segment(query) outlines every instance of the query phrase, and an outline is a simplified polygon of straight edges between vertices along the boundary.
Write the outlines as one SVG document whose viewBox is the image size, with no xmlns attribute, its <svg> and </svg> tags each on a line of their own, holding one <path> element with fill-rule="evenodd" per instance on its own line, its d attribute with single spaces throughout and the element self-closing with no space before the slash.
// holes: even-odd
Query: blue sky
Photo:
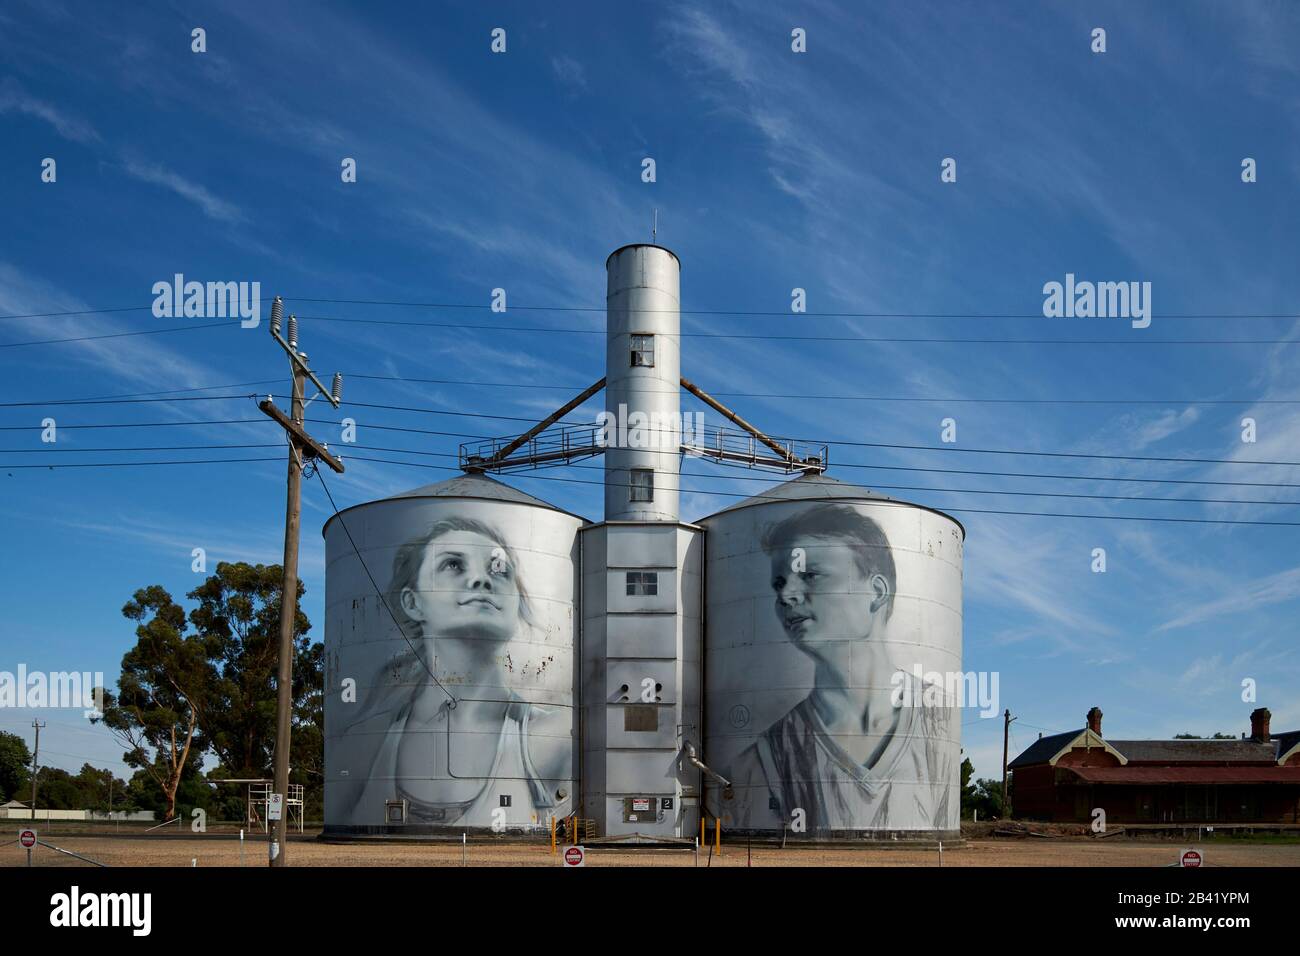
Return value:
<svg viewBox="0 0 1300 956">
<path fill-rule="evenodd" d="M 954 512 L 966 525 L 965 668 L 1000 672 L 1002 704 L 1015 714 L 1013 754 L 1043 731 L 1075 729 L 1096 703 L 1113 738 L 1247 730 L 1241 679 L 1254 678 L 1276 729 L 1300 728 L 1297 527 L 1094 520 L 966 513 L 959 508 L 1300 522 L 1295 506 L 1196 503 L 1189 497 L 1297 501 L 1297 489 L 1113 482 L 1115 477 L 1298 484 L 1300 469 L 1240 461 L 1300 461 L 1300 363 L 1295 320 L 1256 317 L 1300 312 L 1297 231 L 1300 9 L 1291 3 L 1043 3 L 1000 9 L 959 3 L 557 5 L 129 4 L 42 2 L 0 10 L 0 198 L 8 239 L 0 248 L 0 316 L 133 306 L 110 314 L 0 319 L 0 344 L 204 323 L 153 318 L 151 285 L 178 272 L 199 280 L 258 281 L 302 316 L 601 330 L 600 311 L 518 311 L 522 305 L 601 309 L 608 252 L 648 237 L 654 207 L 661 241 L 681 256 L 684 309 L 788 313 L 792 287 L 807 288 L 810 312 L 954 313 L 964 318 L 837 318 L 814 315 L 684 315 L 684 331 L 756 335 L 1115 340 L 1098 346 L 690 338 L 682 372 L 776 435 L 938 446 L 941 419 L 956 418 L 959 448 L 1213 459 L 1232 463 L 1124 462 L 833 446 L 831 475 Z M 0 669 L 101 670 L 113 678 L 134 631 L 119 611 L 136 588 L 160 582 L 178 598 L 198 583 L 189 556 L 274 563 L 281 559 L 284 463 L 38 471 L 3 469 Z M 602 375 L 602 336 L 302 320 L 303 346 L 322 375 L 344 370 L 349 400 L 536 418 Z M 242 385 L 190 395 L 285 391 L 286 362 L 267 334 L 230 323 L 220 328 L 0 349 L 5 403 Z M 280 450 L 96 453 L 94 448 L 275 442 L 271 423 L 61 430 L 57 456 L 38 441 L 42 417 L 68 424 L 260 419 L 252 401 L 0 409 L 0 463 L 280 456 Z M 1042 319 L 1042 285 L 1070 273 L 1092 280 L 1152 282 L 1155 320 L 1143 331 L 1120 319 Z M 490 436 L 518 431 L 518 422 L 358 408 L 359 444 L 454 454 L 459 438 L 367 429 L 378 424 Z M 115 743 L 71 712 L 45 711 L 41 750 L 53 766 L 121 765 Z M 341 507 L 451 476 L 451 471 L 354 461 L 330 484 Z M 690 461 L 682 516 L 698 518 L 764 486 L 752 477 Z M 306 611 L 322 633 L 324 494 L 306 483 L 302 548 Z M 966 711 L 963 743 L 981 775 L 997 776 L 1002 724 Z M 512 477 L 517 486 L 579 513 L 600 517 L 597 485 Z M 1074 481 L 849 468 L 847 464 L 1085 475 Z M 979 495 L 941 489 L 1154 496 L 1175 501 L 1127 502 Z M 456 310 L 304 302 L 308 297 L 476 305 Z M 746 393 L 917 398 L 911 402 L 746 397 Z M 0 728 L 31 736 L 32 711 L 5 711 Z M 1161 345 L 1159 339 L 1263 339 L 1272 344 Z M 516 310 L 497 317 L 481 308 L 500 285 Z M 379 381 L 362 375 L 500 383 L 478 386 Z M 790 52 L 791 28 L 806 28 L 808 53 Z M 507 53 L 489 52 L 492 28 L 507 29 Z M 340 182 L 342 157 L 357 159 L 358 182 Z M 940 183 L 942 158 L 957 159 L 957 183 Z M 1257 419 L 1258 442 L 1240 441 L 1242 417 Z M 206 29 L 208 53 L 190 52 L 192 28 Z M 1090 573 L 1095 547 L 1107 549 L 1108 573 Z M 1107 29 L 1107 52 L 1090 52 L 1092 28 Z M 40 182 L 42 158 L 57 159 L 57 182 Z M 1241 182 L 1242 158 L 1258 161 L 1258 182 Z M 657 183 L 640 181 L 645 156 L 657 160 Z M 548 474 L 593 481 L 600 473 L 568 468 Z M 314 423 L 314 432 L 337 444 L 337 427 Z M 357 452 L 448 465 L 452 459 Z M 342 417 L 317 402 L 311 418 Z"/>
</svg>

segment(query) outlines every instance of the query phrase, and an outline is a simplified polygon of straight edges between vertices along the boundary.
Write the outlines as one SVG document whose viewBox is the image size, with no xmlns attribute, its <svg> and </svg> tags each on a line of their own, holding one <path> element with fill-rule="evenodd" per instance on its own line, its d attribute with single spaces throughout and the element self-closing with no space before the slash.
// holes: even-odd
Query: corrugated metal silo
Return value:
<svg viewBox="0 0 1300 956">
<path fill-rule="evenodd" d="M 811 838 L 954 838 L 959 835 L 960 713 L 932 677 L 961 671 L 963 527 L 939 511 L 898 501 L 824 476 L 805 476 L 771 489 L 699 522 L 706 528 L 705 750 L 709 763 L 733 783 L 731 798 L 711 786 L 707 804 L 735 831 L 804 833 Z"/>
<path fill-rule="evenodd" d="M 490 828 L 508 832 L 547 828 L 551 815 L 562 816 L 574 809 L 576 789 L 575 628 L 577 533 L 584 520 L 487 477 L 473 474 L 347 509 L 326 523 L 326 607 L 325 804 L 326 832 L 333 835 L 411 835 Z"/>
</svg>

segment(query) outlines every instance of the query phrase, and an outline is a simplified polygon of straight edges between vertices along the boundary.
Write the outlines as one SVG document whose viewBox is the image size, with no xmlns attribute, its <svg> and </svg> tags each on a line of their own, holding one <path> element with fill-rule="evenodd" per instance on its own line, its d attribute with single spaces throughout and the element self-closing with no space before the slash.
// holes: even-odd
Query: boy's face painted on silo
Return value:
<svg viewBox="0 0 1300 956">
<path fill-rule="evenodd" d="M 883 606 L 889 592 L 889 585 L 880 574 L 865 575 L 858 565 L 855 549 L 843 541 L 836 539 L 810 538 L 794 541 L 790 548 L 772 553 L 772 586 L 776 596 L 775 607 L 777 616 L 790 640 L 797 644 L 818 641 L 861 639 L 871 635 L 876 610 Z"/>
<path fill-rule="evenodd" d="M 425 624 L 425 635 L 453 635 L 459 633 L 487 634 L 502 640 L 512 637 L 520 618 L 520 600 L 516 580 L 516 571 L 504 549 L 496 541 L 474 532 L 454 531 L 436 538 L 429 543 L 417 577 L 417 587 L 404 589 L 401 596 L 403 609 L 408 616 Z"/>
</svg>

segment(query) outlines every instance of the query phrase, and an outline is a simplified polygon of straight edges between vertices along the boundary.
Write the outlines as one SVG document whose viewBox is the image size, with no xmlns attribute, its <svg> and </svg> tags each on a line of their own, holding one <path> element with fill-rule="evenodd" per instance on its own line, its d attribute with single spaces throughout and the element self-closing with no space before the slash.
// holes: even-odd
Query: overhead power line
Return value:
<svg viewBox="0 0 1300 956">
<path fill-rule="evenodd" d="M 1066 474 L 978 469 L 955 469 L 930 467 L 874 464 L 836 460 L 831 468 L 1022 479 L 1039 479 L 1065 481 L 1110 482 L 1137 484 L 1160 484 L 1223 487 L 1272 488 L 1300 488 L 1298 482 L 1262 482 L 1198 479 Z M 60 430 L 109 429 L 237 424 L 267 424 L 269 419 L 210 420 L 177 422 L 115 423 L 93 424 L 59 424 Z M 366 423 L 358 427 L 369 430 L 474 440 L 488 440 L 495 436 L 372 423 Z M 0 426 L 0 430 L 39 431 L 39 425 Z M 329 419 L 305 419 L 307 423 L 333 425 L 339 424 Z M 36 449 L 8 449 L 14 452 L 40 451 Z M 350 447 L 360 447 L 349 443 L 339 445 L 345 450 Z M 83 451 L 111 450 L 104 448 Z M 169 446 L 179 448 L 200 446 Z"/>
<path fill-rule="evenodd" d="M 82 448 L 52 447 L 48 446 L 32 448 L 0 448 L 0 453 L 44 454 L 57 453 L 76 453 L 87 454 L 104 452 L 109 453 L 122 453 L 152 451 L 174 451 L 232 449 L 278 448 L 283 446 L 283 441 L 279 443 L 251 444 L 213 444 L 201 445 L 145 446 L 104 447 Z"/>
<path fill-rule="evenodd" d="M 1079 514 L 962 508 L 945 506 L 942 511 L 955 513 L 1064 518 L 1194 524 L 1300 527 L 1300 522 L 1272 521 L 1260 521 L 1144 516 Z M 445 471 L 461 472 L 460 468 L 432 464 L 381 459 L 353 455 L 348 457 L 348 461 L 366 461 Z M 533 480 L 607 486 L 607 482 L 583 479 L 566 478 L 558 476 L 516 473 L 515 477 Z M 745 499 L 764 499 L 770 497 L 762 494 L 752 495 L 741 493 L 701 490 L 694 493 Z M 872 502 L 881 506 L 918 507 L 915 503 L 881 500 Z M 770 496 L 772 500 L 786 502 L 791 499 L 781 496 Z M 613 487 L 619 487 L 621 483 L 613 483 Z"/>
<path fill-rule="evenodd" d="M 1241 481 L 1063 474 L 975 469 L 952 469 L 916 466 L 882 465 L 835 460 L 833 469 L 856 469 L 1031 479 L 1152 484 L 1165 484 L 1265 488 L 1300 488 L 1300 482 L 1257 482 Z M 240 424 L 266 424 L 268 419 L 249 419 L 87 424 L 59 424 L 60 430 L 113 429 Z M 370 423 L 366 423 L 358 427 L 371 430 L 476 440 L 488 440 L 495 436 Z M 40 431 L 40 425 L 0 426 L 0 431 Z M 338 425 L 333 420 L 305 418 L 308 423 Z"/>
<path fill-rule="evenodd" d="M 136 330 L 54 339 L 0 343 L 0 348 L 12 348 L 88 341 L 146 335 L 185 332 L 225 327 L 238 328 L 237 324 L 227 322 L 158 329 Z"/>
<path fill-rule="evenodd" d="M 1291 466 L 1300 466 L 1300 461 L 1201 458 L 1176 456 L 1143 456 L 964 447 L 955 445 L 941 446 L 818 438 L 800 440 L 809 443 L 839 446 L 934 452 L 1142 462 L 1156 463 Z M 254 394 L 218 396 L 191 396 L 170 399 L 162 398 L 79 400 L 59 400 L 47 402 L 0 403 L 0 407 L 67 406 L 110 404 L 141 404 L 181 402 L 219 401 L 256 398 Z M 355 408 L 368 408 L 445 416 L 520 422 L 535 424 L 535 417 L 497 415 L 391 404 L 349 401 L 341 404 Z M 565 419 L 555 424 L 594 427 L 594 422 Z M 665 431 L 647 427 L 645 431 Z M 273 393 L 272 398 L 287 398 Z"/>
<path fill-rule="evenodd" d="M 1108 515 L 981 509 L 943 506 L 943 511 L 961 514 L 977 514 L 1036 517 L 1212 525 L 1300 527 L 1300 522 L 1121 515 Z M 0 464 L 0 469 L 35 469 L 137 467 L 282 461 L 280 457 L 262 458 L 238 458 L 170 461 L 33 464 Z M 460 473 L 459 467 L 350 455 L 347 460 L 406 466 Z M 519 478 L 602 486 L 608 485 L 605 481 L 568 478 L 553 475 L 515 474 Z M 769 496 L 700 489 L 683 489 L 688 492 L 746 499 L 755 498 L 762 499 Z M 875 503 L 883 506 L 918 507 L 914 504 L 881 499 Z M 783 496 L 772 496 L 773 500 L 788 501 Z"/>
<path fill-rule="evenodd" d="M 1148 346 L 1177 345 L 1204 346 L 1260 345 L 1300 345 L 1300 338 L 1158 338 L 1143 334 L 1126 338 L 941 338 L 910 336 L 820 336 L 743 332 L 676 332 L 657 334 L 670 338 L 758 339 L 762 341 L 797 342 L 837 342 L 896 343 L 900 345 L 1026 345 L 1059 346 L 1139 345 Z M 299 320 L 366 325 L 387 325 L 434 329 L 455 329 L 461 332 L 496 332 L 558 334 L 569 336 L 605 336 L 607 329 L 569 329 L 540 325 L 483 325 L 475 323 L 428 323 L 395 319 L 358 319 L 348 316 L 302 315 Z M 150 336 L 175 332 L 194 332 L 201 329 L 238 328 L 234 320 L 200 325 L 180 325 L 162 329 L 138 329 L 64 338 L 33 339 L 25 342 L 0 342 L 0 349 L 17 349 L 24 346 L 53 345 L 69 342 L 90 342 L 96 339 Z M 797 319 L 807 313 L 789 316 Z"/>
<path fill-rule="evenodd" d="M 133 467 L 238 463 L 257 462 L 283 462 L 283 456 L 278 457 L 250 458 L 230 458 L 137 462 L 104 462 L 70 463 L 65 462 L 53 463 L 34 463 L 0 464 L 0 469 L 51 469 Z"/>
<path fill-rule="evenodd" d="M 824 336 L 730 332 L 683 332 L 657 334 L 670 338 L 696 338 L 730 340 L 758 340 L 843 343 L 973 345 L 1098 346 L 1123 345 L 1165 346 L 1300 345 L 1300 339 L 1169 339 L 1142 335 L 1116 339 L 999 338 L 952 338 L 848 335 L 844 336 Z M 606 329 L 559 328 L 515 325 L 485 325 L 473 323 L 442 323 L 381 319 L 302 315 L 299 320 L 404 327 L 452 329 L 464 332 L 499 332 L 606 336 Z M 25 347 L 222 328 L 238 328 L 238 322 L 227 321 L 188 326 L 124 331 L 53 339 L 0 343 L 0 348 Z"/>
<path fill-rule="evenodd" d="M 878 484 L 872 483 L 872 489 L 879 490 L 926 492 L 946 494 L 998 495 L 1016 497 L 1038 497 L 1087 500 L 1157 502 L 1179 504 L 1216 504 L 1282 506 L 1300 506 L 1300 500 L 1233 499 L 1172 497 L 1153 495 L 1107 495 L 1063 492 L 1040 492 L 1016 490 L 956 488 Z M 164 452 L 199 450 L 277 448 L 279 443 L 263 444 L 236 444 L 75 448 L 0 448 L 0 453 L 41 454 L 51 452 L 88 454 L 107 453 Z M 345 449 L 457 459 L 458 455 L 453 453 L 348 443 Z M 748 474 L 717 475 L 681 472 L 684 477 L 724 481 L 747 481 L 771 483 L 786 477 Z M 710 462 L 710 466 L 726 468 L 730 471 L 750 472 L 743 466 L 720 462 Z M 604 471 L 604 465 L 567 464 L 563 467 L 585 470 Z M 352 457 L 347 451 L 337 452 L 346 459 Z M 657 476 L 668 472 L 656 471 Z"/>
<path fill-rule="evenodd" d="M 257 419 L 197 420 L 155 422 L 105 423 L 83 423 L 59 424 L 58 429 L 63 430 L 143 428 L 150 427 L 189 427 L 211 425 L 244 424 L 259 424 L 270 421 L 264 417 Z M 25 431 L 40 430 L 40 425 L 11 425 L 9 426 L 0 426 L 0 431 Z M 372 425 L 366 427 L 381 427 Z"/>
<path fill-rule="evenodd" d="M 1207 345 L 1300 345 L 1300 339 L 1162 339 L 1144 335 L 1121 339 L 1017 339 L 995 338 L 946 338 L 853 336 L 822 336 L 728 332 L 687 332 L 665 333 L 655 333 L 668 338 L 701 338 L 735 340 L 764 340 L 845 343 L 849 342 L 915 344 L 1038 345 Z M 440 323 L 400 320 L 302 315 L 301 320 L 390 326 L 453 329 L 465 331 L 520 332 L 527 333 L 607 336 L 607 329 L 560 328 L 512 325 L 487 325 L 464 323 Z"/>
<path fill-rule="evenodd" d="M 242 393 L 237 395 L 164 397 L 148 397 L 134 398 L 124 397 L 85 399 L 57 399 L 53 400 L 0 403 L 0 408 L 11 407 L 31 407 L 64 406 L 144 404 L 168 404 L 182 402 L 222 401 L 240 399 L 252 399 L 258 396 L 254 393 Z"/>
<path fill-rule="evenodd" d="M 1042 312 L 898 312 L 876 311 L 810 311 L 794 313 L 787 308 L 776 310 L 753 310 L 696 308 L 692 309 L 630 309 L 625 311 L 647 314 L 670 312 L 685 315 L 716 315 L 750 317 L 877 319 L 958 319 L 981 320 L 1008 319 L 1044 319 Z M 284 295 L 282 299 L 287 303 L 300 303 L 481 311 L 494 311 L 491 303 L 468 303 L 327 298 Z M 1211 319 L 1300 319 L 1300 313 L 1201 312 L 1160 314 L 1157 318 L 1184 320 Z M 152 303 L 144 305 L 5 315 L 1 319 L 62 317 L 152 310 Z M 604 313 L 607 306 L 509 305 L 507 311 L 592 313 Z M 263 297 L 260 302 L 272 302 L 274 297 Z"/>
<path fill-rule="evenodd" d="M 906 396 L 781 393 L 711 391 L 715 397 L 806 400 L 811 401 L 859 401 L 889 403 L 982 404 L 1105 405 L 1285 405 L 1300 404 L 1300 399 L 1122 399 L 982 398 L 969 398 Z M 557 385 L 533 383 L 437 379 L 367 374 L 344 371 L 344 375 L 350 379 L 389 381 L 413 384 L 433 384 L 496 388 L 552 390 L 574 393 L 582 391 L 587 384 Z M 643 388 L 643 391 L 669 394 L 679 390 Z"/>
<path fill-rule="evenodd" d="M 855 401 L 889 403 L 1045 405 L 1096 405 L 1100 406 L 1169 405 L 1298 405 L 1300 399 L 1227 398 L 1221 399 L 1170 398 L 1158 399 L 1130 398 L 1098 399 L 929 397 L 923 396 L 819 394 L 759 392 L 713 391 L 714 396 L 732 398 L 775 399 L 813 401 Z M 559 385 L 510 381 L 493 381 L 425 378 L 410 376 L 382 375 L 343 371 L 343 375 L 349 379 L 397 382 L 407 384 L 427 384 L 556 391 L 575 393 L 582 391 L 589 384 Z M 275 379 L 156 391 L 85 397 L 76 399 L 53 399 L 42 402 L 14 403 L 34 406 L 81 401 L 106 401 L 120 399 L 149 398 L 184 393 L 272 384 L 279 382 Z M 665 389 L 645 389 L 666 394 L 681 390 Z"/>
</svg>

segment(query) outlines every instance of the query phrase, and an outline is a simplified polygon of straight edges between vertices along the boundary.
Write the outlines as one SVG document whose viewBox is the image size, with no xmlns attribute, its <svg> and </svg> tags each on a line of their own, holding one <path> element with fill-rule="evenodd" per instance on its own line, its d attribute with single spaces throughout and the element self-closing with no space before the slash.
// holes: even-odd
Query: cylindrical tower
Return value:
<svg viewBox="0 0 1300 956">
<path fill-rule="evenodd" d="M 607 259 L 607 360 L 606 383 L 607 434 L 605 455 L 605 520 L 678 521 L 679 512 L 679 473 L 681 432 L 679 259 L 673 252 L 657 245 L 635 244 L 616 249 Z"/>
<path fill-rule="evenodd" d="M 414 836 L 488 828 L 496 832 L 545 832 L 551 816 L 562 817 L 576 809 L 575 629 L 577 534 L 583 520 L 485 476 L 473 474 L 347 509 L 325 524 L 326 561 L 325 830 L 333 836 Z"/>
<path fill-rule="evenodd" d="M 961 680 L 963 527 L 947 515 L 823 476 L 806 476 L 768 490 L 699 522 L 706 528 L 705 749 L 707 761 L 733 784 L 729 794 L 711 786 L 707 806 L 734 830 L 819 839 L 955 839 L 960 830 L 960 701 L 953 698 Z"/>
</svg>

